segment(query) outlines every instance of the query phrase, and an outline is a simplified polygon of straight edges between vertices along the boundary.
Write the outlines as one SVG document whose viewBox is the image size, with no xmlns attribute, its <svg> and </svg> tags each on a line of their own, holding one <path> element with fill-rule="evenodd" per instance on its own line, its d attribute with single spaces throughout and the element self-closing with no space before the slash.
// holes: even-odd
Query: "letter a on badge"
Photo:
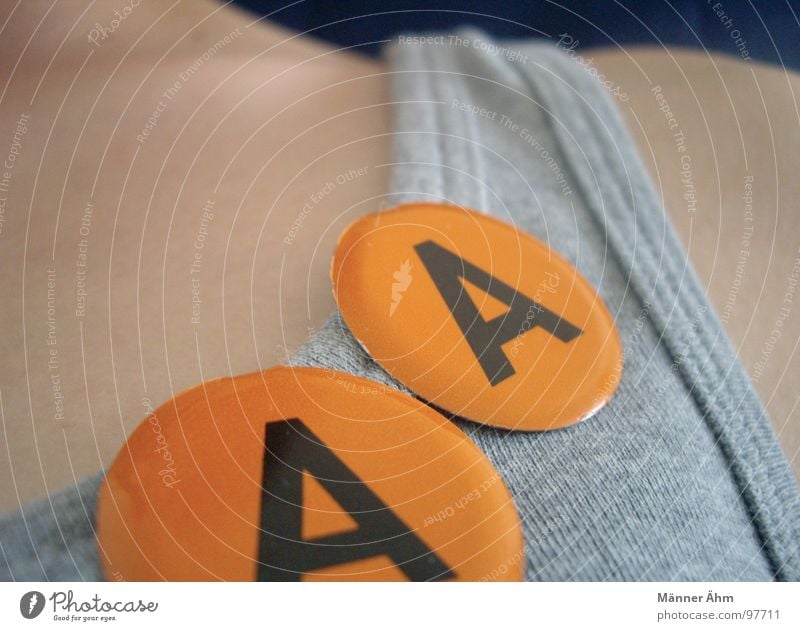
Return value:
<svg viewBox="0 0 800 631">
<path fill-rule="evenodd" d="M 340 237 L 332 266 L 332 281 L 339 310 L 352 335 L 383 368 L 421 398 L 458 417 L 507 429 L 535 431 L 561 428 L 589 418 L 610 401 L 622 372 L 622 349 L 614 321 L 599 295 L 575 267 L 548 245 L 506 223 L 477 212 L 458 207 L 438 204 L 410 204 L 364 217 L 351 224 Z"/>
</svg>

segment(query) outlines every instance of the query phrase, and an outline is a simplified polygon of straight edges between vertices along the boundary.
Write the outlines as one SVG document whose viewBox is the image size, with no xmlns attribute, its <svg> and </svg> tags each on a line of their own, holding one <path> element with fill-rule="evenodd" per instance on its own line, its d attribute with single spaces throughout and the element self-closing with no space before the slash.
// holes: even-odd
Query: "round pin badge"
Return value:
<svg viewBox="0 0 800 631">
<path fill-rule="evenodd" d="M 349 330 L 379 364 L 419 397 L 454 415 L 477 422 L 515 430 L 548 430 L 564 427 L 589 418 L 610 400 L 619 382 L 622 369 L 622 347 L 612 316 L 594 289 L 570 263 L 540 241 L 499 220 L 459 207 L 436 204 L 411 204 L 363 217 L 349 226 L 340 237 L 331 268 L 334 296 Z"/>
<path fill-rule="evenodd" d="M 97 518 L 98 547 L 106 578 L 122 580 L 251 580 L 274 581 L 367 580 L 522 580 L 524 563 L 523 542 L 518 515 L 504 482 L 480 450 L 453 424 L 421 402 L 382 385 L 346 374 L 322 369 L 278 367 L 259 373 L 209 382 L 185 392 L 154 411 L 135 430 L 108 471 L 100 491 Z"/>
</svg>

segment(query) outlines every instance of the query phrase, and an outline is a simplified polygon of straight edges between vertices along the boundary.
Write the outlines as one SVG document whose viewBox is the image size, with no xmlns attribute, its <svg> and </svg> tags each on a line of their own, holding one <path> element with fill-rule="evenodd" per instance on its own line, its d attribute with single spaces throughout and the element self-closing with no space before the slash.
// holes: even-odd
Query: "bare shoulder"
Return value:
<svg viewBox="0 0 800 631">
<path fill-rule="evenodd" d="M 14 164 L 4 185 L 0 247 L 3 336 L 4 363 L 0 376 L 0 400 L 10 449 L 0 452 L 0 467 L 15 474 L 0 478 L 0 511 L 108 466 L 127 435 L 153 406 L 204 380 L 249 372 L 278 363 L 330 314 L 333 304 L 327 273 L 336 235 L 357 213 L 372 210 L 369 201 L 386 191 L 388 107 L 380 65 L 373 60 L 301 37 L 212 0 L 87 2 L 6 2 L 0 11 L 1 57 L 0 148 L 14 152 Z"/>
</svg>

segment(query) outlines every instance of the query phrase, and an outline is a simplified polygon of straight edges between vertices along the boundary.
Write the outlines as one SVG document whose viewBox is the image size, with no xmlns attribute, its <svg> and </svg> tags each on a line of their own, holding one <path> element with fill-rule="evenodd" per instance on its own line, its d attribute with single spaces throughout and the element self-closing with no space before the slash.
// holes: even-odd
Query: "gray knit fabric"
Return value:
<svg viewBox="0 0 800 631">
<path fill-rule="evenodd" d="M 542 433 L 506 432 L 456 420 L 498 469 L 513 495 L 523 523 L 526 546 L 526 576 L 534 580 L 800 580 L 800 494 L 762 408 L 668 222 L 614 104 L 591 73 L 549 45 L 525 44 L 507 48 L 471 31 L 421 44 L 418 39 L 390 48 L 396 117 L 391 202 L 444 201 L 486 211 L 545 241 L 571 261 L 597 289 L 617 321 L 624 348 L 624 375 L 614 399 L 591 420 L 566 429 Z M 0 519 L 1 579 L 97 579 L 99 575 L 91 522 L 98 481 L 94 479 L 33 506 L 23 514 Z M 336 315 L 289 360 L 290 364 L 336 368 L 405 390 L 370 359 Z"/>
<path fill-rule="evenodd" d="M 103 580 L 98 558 L 98 550 L 94 535 L 93 521 L 101 475 L 97 474 L 68 489 L 28 505 L 22 511 L 0 518 L 0 580 L 45 581 L 94 581 Z"/>
</svg>

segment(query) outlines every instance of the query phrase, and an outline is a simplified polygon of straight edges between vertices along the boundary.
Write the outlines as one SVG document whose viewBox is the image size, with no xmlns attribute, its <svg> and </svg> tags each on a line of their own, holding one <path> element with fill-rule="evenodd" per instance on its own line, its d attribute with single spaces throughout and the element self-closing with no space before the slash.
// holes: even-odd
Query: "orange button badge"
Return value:
<svg viewBox="0 0 800 631">
<path fill-rule="evenodd" d="M 154 411 L 133 433 L 108 472 L 100 492 L 97 519 L 98 544 L 105 576 L 122 580 L 257 580 L 272 581 L 327 580 L 522 580 L 524 557 L 519 519 L 508 490 L 488 460 L 459 429 L 425 404 L 394 390 L 352 375 L 319 369 L 279 367 L 260 373 L 209 382 L 183 393 Z"/>
<path fill-rule="evenodd" d="M 588 418 L 609 401 L 618 384 L 622 368 L 621 342 L 609 312 L 589 283 L 570 264 L 543 243 L 505 223 L 476 212 L 453 206 L 419 203 L 366 216 L 350 225 L 340 237 L 331 270 L 335 297 L 346 324 L 370 355 L 400 382 L 427 401 L 451 413 L 473 421 L 516 430 L 546 430 L 564 427 Z"/>
</svg>

